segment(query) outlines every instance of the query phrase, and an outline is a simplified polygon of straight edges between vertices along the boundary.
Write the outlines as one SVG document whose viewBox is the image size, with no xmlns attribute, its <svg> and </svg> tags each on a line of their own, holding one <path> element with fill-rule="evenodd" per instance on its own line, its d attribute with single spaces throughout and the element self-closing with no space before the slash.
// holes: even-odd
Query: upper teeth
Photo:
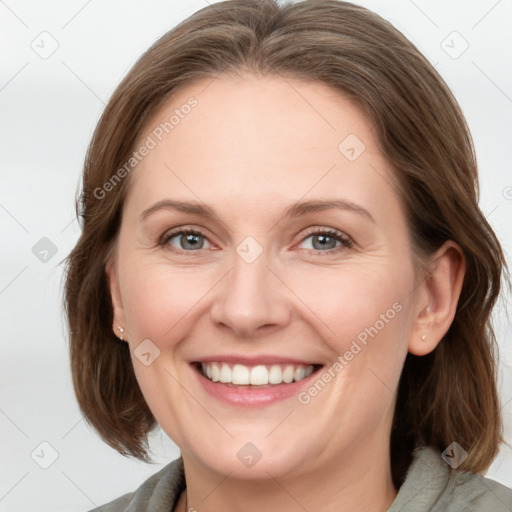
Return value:
<svg viewBox="0 0 512 512">
<path fill-rule="evenodd" d="M 289 383 L 295 381 L 299 381 L 308 376 L 312 373 L 314 369 L 313 365 L 306 366 L 289 364 L 283 366 L 276 364 L 268 366 L 260 365 L 250 367 L 240 364 L 235 364 L 231 367 L 228 363 L 217 363 L 213 362 L 201 364 L 203 374 L 214 382 L 229 383 L 237 385 L 259 385 Z"/>
</svg>

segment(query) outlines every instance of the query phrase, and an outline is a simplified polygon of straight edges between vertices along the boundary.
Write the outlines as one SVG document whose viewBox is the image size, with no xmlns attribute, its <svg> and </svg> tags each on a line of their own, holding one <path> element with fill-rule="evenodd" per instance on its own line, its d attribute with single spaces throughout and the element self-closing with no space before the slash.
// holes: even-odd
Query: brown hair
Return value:
<svg viewBox="0 0 512 512">
<path fill-rule="evenodd" d="M 273 0 L 230 0 L 205 7 L 167 33 L 142 55 L 115 91 L 99 121 L 86 156 L 81 196 L 76 209 L 83 222 L 82 235 L 67 260 L 65 303 L 70 333 L 70 353 L 74 387 L 81 410 L 106 442 L 121 453 L 147 460 L 147 433 L 157 425 L 137 384 L 127 344 L 118 341 L 112 331 L 113 315 L 105 267 L 117 237 L 129 176 L 114 186 L 106 199 L 99 199 L 97 192 L 128 159 L 143 126 L 176 89 L 202 78 L 246 70 L 264 75 L 278 75 L 325 83 L 351 99 L 373 121 L 381 149 L 394 169 L 418 262 L 424 261 L 447 240 L 453 240 L 462 248 L 466 262 L 466 274 L 454 321 L 434 352 L 420 358 L 408 353 L 399 384 L 391 442 L 393 478 L 399 486 L 415 445 L 426 444 L 443 450 L 454 440 L 470 453 L 460 468 L 476 473 L 486 470 L 497 453 L 501 437 L 501 417 L 496 387 L 495 338 L 489 316 L 499 294 L 501 274 L 507 268 L 500 244 L 478 206 L 478 176 L 472 139 L 460 108 L 447 85 L 416 47 L 388 22 L 363 7 L 335 0 L 309 0 L 280 6 Z"/>
</svg>

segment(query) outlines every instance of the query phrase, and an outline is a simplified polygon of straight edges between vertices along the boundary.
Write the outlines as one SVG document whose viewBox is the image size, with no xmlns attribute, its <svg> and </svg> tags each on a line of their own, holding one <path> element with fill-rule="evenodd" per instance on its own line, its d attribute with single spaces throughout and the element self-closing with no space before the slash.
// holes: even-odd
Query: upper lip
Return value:
<svg viewBox="0 0 512 512">
<path fill-rule="evenodd" d="M 305 365 L 305 366 L 322 364 L 309 360 L 309 361 L 293 358 L 274 355 L 245 356 L 227 355 L 212 355 L 210 356 L 204 356 L 193 360 L 192 363 L 205 363 L 216 362 L 220 363 L 223 362 L 235 364 L 237 363 L 246 366 L 281 364 Z"/>
</svg>

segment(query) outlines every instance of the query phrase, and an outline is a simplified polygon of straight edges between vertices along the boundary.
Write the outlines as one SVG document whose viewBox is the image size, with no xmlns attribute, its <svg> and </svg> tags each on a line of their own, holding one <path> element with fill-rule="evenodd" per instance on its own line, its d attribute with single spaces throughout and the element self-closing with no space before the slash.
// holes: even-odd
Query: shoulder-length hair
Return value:
<svg viewBox="0 0 512 512">
<path fill-rule="evenodd" d="M 77 203 L 77 213 L 83 221 L 82 235 L 66 260 L 65 308 L 69 325 L 71 368 L 78 403 L 88 422 L 96 429 L 104 441 L 123 454 L 149 461 L 147 435 L 157 424 L 137 384 L 127 344 L 118 341 L 112 331 L 113 314 L 105 268 L 118 235 L 129 176 L 112 185 L 107 196 L 98 192 L 129 159 L 135 142 L 146 122 L 178 88 L 203 78 L 249 70 L 254 73 L 323 82 L 344 95 L 372 120 L 380 148 L 394 171 L 413 244 L 414 260 L 419 269 L 446 240 L 453 240 L 462 248 L 467 268 L 453 324 L 435 350 L 421 358 L 408 353 L 400 379 L 391 438 L 392 471 L 395 483 L 400 483 L 414 447 L 423 443 L 443 450 L 455 440 L 470 454 L 460 468 L 476 473 L 486 470 L 498 452 L 502 426 L 496 387 L 495 338 L 489 317 L 500 292 L 501 276 L 507 265 L 498 239 L 479 208 L 477 166 L 472 139 L 462 113 L 448 86 L 417 48 L 391 24 L 365 8 L 337 0 L 309 0 L 281 5 L 274 0 L 228 0 L 203 8 L 164 35 L 142 55 L 112 95 L 97 126 L 85 160 L 81 195 Z"/>
</svg>

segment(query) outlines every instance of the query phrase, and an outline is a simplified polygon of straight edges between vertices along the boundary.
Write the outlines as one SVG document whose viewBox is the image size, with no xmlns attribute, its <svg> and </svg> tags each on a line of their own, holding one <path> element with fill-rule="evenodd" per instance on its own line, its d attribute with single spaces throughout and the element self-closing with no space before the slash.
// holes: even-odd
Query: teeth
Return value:
<svg viewBox="0 0 512 512">
<path fill-rule="evenodd" d="M 286 383 L 290 383 L 293 381 L 295 368 L 292 366 L 286 366 L 286 367 L 283 373 L 283 381 Z"/>
<path fill-rule="evenodd" d="M 295 370 L 293 377 L 293 378 L 295 381 L 299 381 L 303 379 L 305 375 L 305 368 L 301 367 L 297 367 Z"/>
<path fill-rule="evenodd" d="M 273 365 L 270 369 L 268 381 L 271 384 L 281 384 L 282 382 L 282 371 L 280 366 L 278 365 Z"/>
<path fill-rule="evenodd" d="M 231 383 L 239 385 L 248 385 L 250 382 L 250 372 L 248 368 L 244 366 L 236 363 L 233 367 L 231 374 Z"/>
<path fill-rule="evenodd" d="M 268 371 L 266 367 L 262 365 L 260 365 L 252 368 L 250 372 L 250 385 L 265 385 L 269 383 L 268 378 Z"/>
<path fill-rule="evenodd" d="M 212 365 L 211 368 L 211 372 L 212 376 L 211 378 L 213 382 L 218 382 L 220 378 L 220 370 L 218 366 L 219 365 Z"/>
<path fill-rule="evenodd" d="M 231 382 L 231 373 L 232 373 L 228 365 L 223 363 L 220 369 L 220 377 L 219 379 L 221 383 L 226 383 Z"/>
<path fill-rule="evenodd" d="M 258 365 L 251 368 L 241 364 L 235 364 L 231 366 L 227 363 L 214 363 L 202 363 L 201 367 L 203 375 L 214 382 L 229 383 L 236 385 L 260 385 L 277 384 L 297 382 L 309 376 L 314 370 L 313 365 L 280 365 L 276 364 L 268 366 L 264 365 Z"/>
</svg>

